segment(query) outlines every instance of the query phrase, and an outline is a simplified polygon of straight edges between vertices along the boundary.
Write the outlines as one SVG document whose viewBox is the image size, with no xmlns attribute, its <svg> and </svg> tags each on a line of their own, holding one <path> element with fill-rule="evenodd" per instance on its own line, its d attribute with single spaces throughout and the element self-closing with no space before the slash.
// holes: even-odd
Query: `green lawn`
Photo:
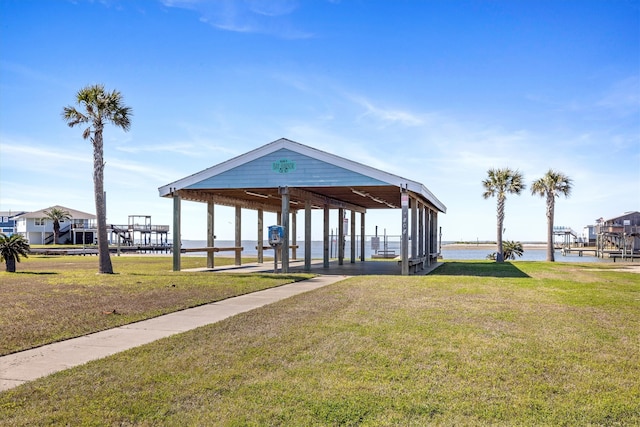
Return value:
<svg viewBox="0 0 640 427">
<path fill-rule="evenodd" d="M 310 275 L 279 275 L 213 274 L 209 272 L 172 272 L 172 257 L 136 256 L 112 257 L 115 275 L 98 275 L 98 257 L 68 256 L 32 256 L 19 263 L 17 273 L 0 272 L 0 328 L 2 335 L 0 342 L 0 355 L 5 354 L 157 316 L 162 314 L 308 278 Z M 206 257 L 183 257 L 181 266 L 185 269 L 206 266 Z M 216 258 L 216 265 L 233 264 L 234 260 L 230 258 Z"/>
<path fill-rule="evenodd" d="M 397 425 L 404 426 L 443 425 L 640 425 L 640 274 L 612 271 L 618 265 L 517 262 L 502 265 L 486 262 L 448 262 L 429 276 L 413 277 L 371 276 L 356 277 L 183 334 L 177 335 L 27 384 L 0 394 L 0 425 L 301 425 Z"/>
</svg>

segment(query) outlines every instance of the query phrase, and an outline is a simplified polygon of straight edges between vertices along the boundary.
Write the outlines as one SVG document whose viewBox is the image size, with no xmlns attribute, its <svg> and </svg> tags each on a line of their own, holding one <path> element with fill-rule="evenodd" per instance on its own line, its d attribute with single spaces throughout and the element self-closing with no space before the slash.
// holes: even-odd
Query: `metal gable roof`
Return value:
<svg viewBox="0 0 640 427">
<path fill-rule="evenodd" d="M 277 203 L 265 201 L 270 197 L 274 199 L 278 198 L 278 187 L 288 186 L 316 194 L 363 208 L 387 208 L 400 206 L 400 189 L 405 188 L 440 212 L 446 212 L 446 207 L 422 184 L 369 166 L 286 139 L 282 138 L 251 151 L 159 188 L 159 195 L 166 198 L 177 192 L 184 198 L 199 201 L 209 200 L 213 196 L 218 196 L 218 202 L 228 202 L 222 204 L 233 204 L 231 199 L 235 198 L 239 201 L 252 202 L 277 208 Z M 314 175 L 305 171 L 304 180 L 297 185 L 291 175 L 269 175 L 252 177 L 247 172 L 247 165 L 257 165 L 268 161 L 273 163 L 273 155 L 279 153 L 297 153 L 303 161 L 310 159 L 318 166 L 324 169 Z M 336 170 L 341 172 L 342 180 L 335 178 Z M 259 188 L 262 192 L 250 191 Z M 262 168 L 270 166 L 263 163 Z"/>
</svg>

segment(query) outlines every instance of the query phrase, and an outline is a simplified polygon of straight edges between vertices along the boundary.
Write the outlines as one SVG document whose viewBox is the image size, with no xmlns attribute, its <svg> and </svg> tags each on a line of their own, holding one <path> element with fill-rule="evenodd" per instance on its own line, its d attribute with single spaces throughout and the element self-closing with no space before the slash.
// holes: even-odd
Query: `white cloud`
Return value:
<svg viewBox="0 0 640 427">
<path fill-rule="evenodd" d="M 376 106 L 370 101 L 360 96 L 350 96 L 351 100 L 359 106 L 364 108 L 365 112 L 360 115 L 360 118 L 372 118 L 381 122 L 382 125 L 395 124 L 399 124 L 405 126 L 420 126 L 426 123 L 425 116 L 420 116 L 410 112 L 398 109 L 384 108 Z"/>
<path fill-rule="evenodd" d="M 198 150 L 196 150 L 193 144 L 188 142 L 177 142 L 175 143 L 170 143 L 155 145 L 120 145 L 115 147 L 115 150 L 126 153 L 134 154 L 149 153 L 159 153 L 161 152 L 178 154 L 190 157 L 194 157 L 199 156 Z"/>
<path fill-rule="evenodd" d="M 12 159 L 12 163 L 18 163 L 24 160 L 28 160 L 25 165 L 26 167 L 29 163 L 38 162 L 36 163 L 45 162 L 52 165 L 52 162 L 69 161 L 83 163 L 89 163 L 92 161 L 90 157 L 84 156 L 73 152 L 69 153 L 68 150 L 55 150 L 39 146 L 29 145 L 29 142 L 2 137 L 3 142 L 0 145 L 0 151 Z"/>
<path fill-rule="evenodd" d="M 198 0 L 161 0 L 162 4 L 167 7 L 181 8 L 195 11 L 200 15 L 199 20 L 221 30 L 244 33 L 260 33 L 288 39 L 310 38 L 314 34 L 296 29 L 287 18 L 298 9 L 298 2 L 293 0 L 271 0 L 267 2 L 254 0 L 220 0 L 216 1 Z"/>
<path fill-rule="evenodd" d="M 640 110 L 640 76 L 633 76 L 614 83 L 611 87 L 601 98 L 595 105 L 607 109 L 624 116 L 633 114 L 637 115 Z"/>
</svg>

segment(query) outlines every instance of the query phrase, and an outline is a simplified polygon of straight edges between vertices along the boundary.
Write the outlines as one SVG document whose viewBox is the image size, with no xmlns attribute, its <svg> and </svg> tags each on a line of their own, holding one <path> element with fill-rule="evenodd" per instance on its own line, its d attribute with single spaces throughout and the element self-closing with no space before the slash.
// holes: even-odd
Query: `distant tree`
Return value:
<svg viewBox="0 0 640 427">
<path fill-rule="evenodd" d="M 20 262 L 20 256 L 27 258 L 30 251 L 30 246 L 24 237 L 18 234 L 14 234 L 10 236 L 0 233 L 0 261 L 6 261 L 6 272 L 16 272 L 16 262 Z"/>
<path fill-rule="evenodd" d="M 44 211 L 45 217 L 53 221 L 54 239 L 54 243 L 57 244 L 59 243 L 60 227 L 60 222 L 63 221 L 70 220 L 71 216 L 69 212 L 65 210 L 58 208 L 54 207 L 48 211 Z"/>
<path fill-rule="evenodd" d="M 547 253 L 546 260 L 551 262 L 555 261 L 553 238 L 554 217 L 555 203 L 555 198 L 561 195 L 569 198 L 572 188 L 572 180 L 567 176 L 561 172 L 550 169 L 545 175 L 532 183 L 531 189 L 532 195 L 538 195 L 541 197 L 546 197 L 547 236 Z"/>
<path fill-rule="evenodd" d="M 522 174 L 518 171 L 514 171 L 508 168 L 500 169 L 492 169 L 487 170 L 488 178 L 482 181 L 485 190 L 483 196 L 486 200 L 490 197 L 497 197 L 497 245 L 496 262 L 503 262 L 504 260 L 502 235 L 503 231 L 504 217 L 504 210 L 507 193 L 519 195 L 525 187 Z"/>
<path fill-rule="evenodd" d="M 130 118 L 132 114 L 131 108 L 124 105 L 120 91 L 105 92 L 104 85 L 90 85 L 79 90 L 76 96 L 76 103 L 82 107 L 83 112 L 78 111 L 75 107 L 68 106 L 63 109 L 63 118 L 70 127 L 86 123 L 90 124 L 83 132 L 83 139 L 90 139 L 93 146 L 93 152 L 94 166 L 93 175 L 98 235 L 99 273 L 112 274 L 113 270 L 108 245 L 106 219 L 106 206 L 104 192 L 103 128 L 106 121 L 126 131 L 130 130 Z"/>
</svg>

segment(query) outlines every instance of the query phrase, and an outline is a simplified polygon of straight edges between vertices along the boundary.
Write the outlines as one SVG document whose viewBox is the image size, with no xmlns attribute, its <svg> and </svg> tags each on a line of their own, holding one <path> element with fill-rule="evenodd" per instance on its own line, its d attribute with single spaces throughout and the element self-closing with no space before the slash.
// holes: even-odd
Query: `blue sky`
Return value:
<svg viewBox="0 0 640 427">
<path fill-rule="evenodd" d="M 495 240 L 495 199 L 483 200 L 481 183 L 490 167 L 520 169 L 528 185 L 553 167 L 574 179 L 573 195 L 556 203 L 556 224 L 580 229 L 600 217 L 609 218 L 640 208 L 640 2 L 636 0 L 587 1 L 450 1 L 274 0 L 266 1 L 130 0 L 1 0 L 0 5 L 0 210 L 33 210 L 59 205 L 94 213 L 91 146 L 78 129 L 68 128 L 61 118 L 62 107 L 73 104 L 77 90 L 95 82 L 120 91 L 135 114 L 128 134 L 110 126 L 105 129 L 106 185 L 109 223 L 127 223 L 127 215 L 151 215 L 154 224 L 171 224 L 172 201 L 159 198 L 157 188 L 283 137 L 423 183 L 449 208 L 439 219 L 444 240 Z M 542 242 L 546 237 L 545 202 L 528 191 L 507 199 L 505 239 Z M 206 206 L 183 202 L 183 239 L 205 239 Z M 369 212 L 366 233 L 373 234 L 375 225 L 391 234 L 400 234 L 400 212 Z M 216 235 L 223 239 L 233 238 L 232 210 L 219 207 L 216 211 Z M 254 211 L 243 218 L 244 238 L 255 238 Z M 314 239 L 321 236 L 321 221 L 315 221 Z"/>
</svg>

